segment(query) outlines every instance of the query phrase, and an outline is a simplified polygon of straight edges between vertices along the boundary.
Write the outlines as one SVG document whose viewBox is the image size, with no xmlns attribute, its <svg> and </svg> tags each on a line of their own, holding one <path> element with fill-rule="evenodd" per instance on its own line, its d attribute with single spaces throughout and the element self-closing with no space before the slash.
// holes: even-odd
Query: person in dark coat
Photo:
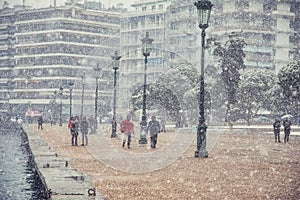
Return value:
<svg viewBox="0 0 300 200">
<path fill-rule="evenodd" d="M 276 119 L 274 123 L 273 122 L 273 127 L 275 138 L 275 142 L 280 142 L 278 143 L 282 142 L 280 140 L 280 126 L 281 128 L 280 120 Z"/>
<path fill-rule="evenodd" d="M 158 135 L 158 134 L 160 131 L 160 123 L 157 121 L 155 116 L 153 116 L 152 115 L 151 120 L 148 124 L 147 131 L 147 133 L 150 132 L 151 148 L 156 148 L 157 141 Z"/>
<path fill-rule="evenodd" d="M 81 146 L 88 145 L 88 130 L 89 126 L 88 128 L 88 123 L 85 116 L 84 118 L 83 116 L 83 120 L 82 118 L 80 125 L 80 130 L 82 134 L 82 142 Z M 84 142 L 85 140 L 86 142 L 86 143 Z"/>
<path fill-rule="evenodd" d="M 38 129 L 44 130 L 43 129 L 43 125 L 42 127 L 43 123 L 43 119 L 42 116 L 39 116 L 38 121 Z"/>
<path fill-rule="evenodd" d="M 78 121 L 76 123 L 76 118 L 71 117 L 69 122 L 69 126 L 71 133 L 71 142 L 73 147 L 74 145 L 77 146 L 78 130 L 79 126 Z"/>
<path fill-rule="evenodd" d="M 289 137 L 291 129 L 291 120 L 287 118 L 288 119 L 285 119 L 283 123 L 285 136 L 284 135 L 284 140 L 285 144 L 287 142 L 289 142 Z"/>
</svg>

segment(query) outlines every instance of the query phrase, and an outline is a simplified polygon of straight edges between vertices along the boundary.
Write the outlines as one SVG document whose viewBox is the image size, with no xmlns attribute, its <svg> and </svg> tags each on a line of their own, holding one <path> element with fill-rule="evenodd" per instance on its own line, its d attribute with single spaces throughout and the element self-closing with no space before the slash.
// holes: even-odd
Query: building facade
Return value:
<svg viewBox="0 0 300 200">
<path fill-rule="evenodd" d="M 300 58 L 300 26 L 300 0 L 284 0 L 282 1 L 277 1 L 272 11 L 272 15 L 275 20 L 274 26 L 276 27 L 275 32 L 274 58 L 274 62 L 276 66 L 277 71 L 287 64 L 289 62 L 293 60 L 299 60 Z"/>
<path fill-rule="evenodd" d="M 206 31 L 207 35 L 206 39 L 212 39 L 224 45 L 231 35 L 232 36 L 243 38 L 247 44 L 244 50 L 246 55 L 245 60 L 245 64 L 248 69 L 260 68 L 279 69 L 290 61 L 299 58 L 299 25 L 299 1 L 295 0 L 276 1 L 248 0 L 216 0 L 211 2 L 214 4 L 212 11 L 209 27 Z M 196 7 L 193 5 L 194 1 L 186 0 L 188 1 L 173 1 L 168 12 L 168 22 L 166 38 L 168 43 L 171 47 L 173 52 L 178 53 L 189 59 L 194 66 L 199 61 L 192 58 L 199 57 L 200 43 L 200 34 L 196 22 Z M 215 62 L 213 58 L 210 62 Z M 208 56 L 208 65 L 210 57 Z"/>
<path fill-rule="evenodd" d="M 84 97 L 85 112 L 90 113 L 95 104 L 95 72 L 92 70 L 97 67 L 100 68 L 99 91 L 99 101 L 106 101 L 112 98 L 112 81 L 113 71 L 110 67 L 112 62 L 111 55 L 113 55 L 114 51 L 119 50 L 120 26 L 120 13 L 115 11 L 86 9 L 81 4 L 69 6 L 44 8 L 38 9 L 25 9 L 16 11 L 8 18 L 5 13 L 6 9 L 1 10 L 0 18 L 6 25 L 1 26 L 5 34 L 7 44 L 1 45 L 7 47 L 6 52 L 7 56 L 0 59 L 6 59 L 5 62 L 1 62 L 1 71 L 6 70 L 6 76 L 1 77 L 1 82 L 7 82 L 6 86 L 11 87 L 8 101 L 11 112 L 22 113 L 29 109 L 36 109 L 42 112 L 50 112 L 55 110 L 51 104 L 55 103 L 60 97 L 65 111 L 72 103 L 74 115 L 79 115 L 81 106 L 82 90 L 82 85 L 86 85 Z M 70 87 L 71 82 L 75 83 L 72 90 L 72 102 L 69 101 L 71 88 Z M 1 97 L 7 97 L 8 93 L 2 90 Z M 63 88 L 63 92 L 62 96 L 58 96 L 59 88 Z"/>
<path fill-rule="evenodd" d="M 0 111 L 5 112 L 9 106 L 9 101 L 11 94 L 13 86 L 13 71 L 15 64 L 14 59 L 15 51 L 14 46 L 15 42 L 15 38 L 14 34 L 15 30 L 13 25 L 15 20 L 15 9 L 11 9 L 6 6 L 5 5 L 3 10 L 1 10 L 0 25 L 0 106 Z"/>
<path fill-rule="evenodd" d="M 223 42 L 229 39 L 227 36 L 233 33 L 239 37 L 243 38 L 247 44 L 244 50 L 246 55 L 245 60 L 245 64 L 248 69 L 261 68 L 266 68 L 278 70 L 294 58 L 290 50 L 294 49 L 296 44 L 295 40 L 293 39 L 295 31 L 294 22 L 297 21 L 296 15 L 297 11 L 296 7 L 299 7 L 299 2 L 295 1 L 278 1 L 246 0 L 241 1 L 216 1 L 215 4 L 211 29 L 211 36 Z"/>
<path fill-rule="evenodd" d="M 132 93 L 143 86 L 144 76 L 144 59 L 141 40 L 147 32 L 153 40 L 152 48 L 147 65 L 147 83 L 153 82 L 165 71 L 174 65 L 187 63 L 198 68 L 200 61 L 200 54 L 201 34 L 197 22 L 197 10 L 192 0 L 140 0 L 132 4 L 133 12 L 120 9 L 103 9 L 101 3 L 90 2 L 86 1 L 82 4 L 71 1 L 62 7 L 53 7 L 38 9 L 30 9 L 23 6 L 13 8 L 3 7 L 0 12 L 0 52 L 1 56 L 0 69 L 0 103 L 2 109 L 6 109 L 9 104 L 11 109 L 22 110 L 35 107 L 44 111 L 49 110 L 49 102 L 57 101 L 59 88 L 64 87 L 62 99 L 63 103 L 67 108 L 69 102 L 70 92 L 68 87 L 70 82 L 75 81 L 73 102 L 76 108 L 80 108 L 83 83 L 86 88 L 84 97 L 88 112 L 94 109 L 95 99 L 95 68 L 100 67 L 99 82 L 99 93 L 101 102 L 112 102 L 112 84 L 113 74 L 111 57 L 116 49 L 122 57 L 119 70 L 117 100 L 117 113 L 124 113 L 131 109 L 129 100 Z M 265 0 L 214 0 L 209 28 L 206 30 L 207 38 L 223 44 L 228 40 L 229 35 L 237 36 L 243 38 L 247 44 L 244 50 L 246 55 L 245 64 L 248 69 L 263 68 L 278 70 L 289 62 L 300 58 L 299 45 L 300 22 L 299 17 L 300 0 L 283 0 L 279 1 Z M 215 64 L 215 59 L 209 54 L 206 58 L 206 65 Z"/>
<path fill-rule="evenodd" d="M 145 37 L 146 32 L 149 32 L 149 37 L 153 39 L 150 55 L 148 58 L 147 69 L 147 84 L 152 82 L 157 79 L 160 73 L 165 70 L 165 41 L 166 11 L 170 2 L 169 0 L 142 0 L 132 4 L 134 11 L 122 13 L 121 22 L 121 51 L 122 55 L 120 71 L 119 92 L 119 111 L 123 113 L 131 109 L 130 102 L 129 100 L 132 93 L 137 89 L 142 87 L 144 83 L 144 78 L 145 68 L 144 61 L 145 57 L 143 56 L 141 39 Z"/>
</svg>

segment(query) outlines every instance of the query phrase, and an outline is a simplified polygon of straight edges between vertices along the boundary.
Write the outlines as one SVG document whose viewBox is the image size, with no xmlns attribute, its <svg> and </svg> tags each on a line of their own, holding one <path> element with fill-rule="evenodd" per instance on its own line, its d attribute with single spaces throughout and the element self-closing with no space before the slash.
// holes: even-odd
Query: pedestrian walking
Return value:
<svg viewBox="0 0 300 200">
<path fill-rule="evenodd" d="M 161 125 L 161 129 L 160 132 L 164 132 L 165 134 L 166 130 L 165 126 L 166 124 L 166 120 L 164 119 L 162 119 L 160 125 Z"/>
<path fill-rule="evenodd" d="M 39 116 L 38 121 L 38 129 L 44 130 L 43 129 L 43 120 L 42 116 Z"/>
<path fill-rule="evenodd" d="M 160 123 L 157 121 L 155 116 L 152 116 L 147 128 L 147 133 L 150 132 L 151 148 L 156 148 L 157 141 L 158 135 L 159 132 L 160 134 Z"/>
<path fill-rule="evenodd" d="M 51 112 L 50 113 L 50 124 L 52 127 L 53 123 L 53 116 Z"/>
<path fill-rule="evenodd" d="M 88 127 L 89 129 L 88 125 L 88 121 L 87 123 L 86 117 L 83 117 L 80 124 L 80 130 L 82 134 L 82 142 L 81 146 L 88 145 Z"/>
<path fill-rule="evenodd" d="M 273 122 L 273 127 L 275 138 L 275 142 L 280 142 L 278 143 L 282 142 L 280 140 L 280 126 L 281 128 L 280 120 L 276 119 L 274 123 Z"/>
<path fill-rule="evenodd" d="M 95 121 L 93 116 L 90 116 L 89 121 L 89 126 L 91 130 L 91 132 L 89 133 L 94 134 L 96 133 Z"/>
<path fill-rule="evenodd" d="M 285 133 L 284 139 L 284 143 L 289 142 L 289 137 L 291 129 L 291 120 L 287 118 L 288 119 L 285 119 L 283 123 L 284 129 L 284 135 Z"/>
<path fill-rule="evenodd" d="M 77 146 L 78 144 L 77 145 L 78 134 L 78 130 L 79 126 L 77 121 L 76 123 L 76 118 L 71 117 L 69 122 L 69 126 L 71 134 L 71 142 L 73 147 L 74 145 Z"/>
<path fill-rule="evenodd" d="M 123 136 L 122 142 L 123 140 L 122 147 L 126 146 L 125 145 L 127 139 L 127 146 L 130 150 L 131 135 L 134 134 L 134 125 L 132 121 L 131 120 L 130 115 L 127 115 L 126 119 L 122 121 L 120 125 L 120 130 L 122 134 L 123 132 L 122 138 Z"/>
</svg>

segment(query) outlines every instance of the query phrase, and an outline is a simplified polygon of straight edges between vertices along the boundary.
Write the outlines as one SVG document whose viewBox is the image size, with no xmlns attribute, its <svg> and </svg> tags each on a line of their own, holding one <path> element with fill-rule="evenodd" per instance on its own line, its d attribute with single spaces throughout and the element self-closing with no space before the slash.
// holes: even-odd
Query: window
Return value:
<svg viewBox="0 0 300 200">
<path fill-rule="evenodd" d="M 263 12 L 266 13 L 271 13 L 274 8 L 272 7 L 274 7 L 273 3 L 274 5 L 273 1 L 267 1 L 263 3 Z"/>
<path fill-rule="evenodd" d="M 170 58 L 173 59 L 175 59 L 175 53 L 171 52 L 170 54 Z"/>
<path fill-rule="evenodd" d="M 247 0 L 241 0 L 237 2 L 238 11 L 239 10 L 248 10 L 249 8 L 249 1 Z"/>
<path fill-rule="evenodd" d="M 176 30 L 177 29 L 176 26 L 176 22 L 171 22 L 171 30 Z"/>
<path fill-rule="evenodd" d="M 156 19 L 156 24 L 159 25 L 160 23 L 160 16 L 157 16 Z"/>
</svg>

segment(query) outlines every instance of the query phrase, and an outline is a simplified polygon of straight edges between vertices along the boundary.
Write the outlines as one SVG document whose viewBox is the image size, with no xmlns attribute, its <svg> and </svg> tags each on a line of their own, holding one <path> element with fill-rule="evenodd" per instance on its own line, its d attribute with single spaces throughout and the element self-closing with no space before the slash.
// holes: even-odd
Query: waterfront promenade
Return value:
<svg viewBox="0 0 300 200">
<path fill-rule="evenodd" d="M 196 148 L 195 133 L 188 129 L 182 129 L 178 131 L 171 131 L 159 134 L 157 149 L 152 149 L 147 145 L 138 144 L 139 137 L 137 133 L 133 139 L 131 149 L 121 148 L 121 138 L 110 138 L 110 125 L 100 125 L 97 134 L 89 135 L 89 146 L 71 146 L 70 133 L 65 123 L 63 126 L 44 124 L 44 130 L 37 130 L 37 124 L 23 125 L 28 135 L 30 145 L 44 181 L 52 192 L 52 199 L 123 199 L 128 200 L 163 199 L 297 199 L 300 195 L 300 128 L 293 127 L 289 143 L 274 143 L 274 138 L 269 127 L 236 127 L 231 130 L 225 127 L 209 127 L 207 134 L 207 149 L 209 153 L 209 158 L 202 159 L 194 158 L 194 152 Z M 96 196 L 88 195 L 88 190 L 96 188 Z M 79 144 L 81 144 L 81 137 L 79 136 Z"/>
</svg>

